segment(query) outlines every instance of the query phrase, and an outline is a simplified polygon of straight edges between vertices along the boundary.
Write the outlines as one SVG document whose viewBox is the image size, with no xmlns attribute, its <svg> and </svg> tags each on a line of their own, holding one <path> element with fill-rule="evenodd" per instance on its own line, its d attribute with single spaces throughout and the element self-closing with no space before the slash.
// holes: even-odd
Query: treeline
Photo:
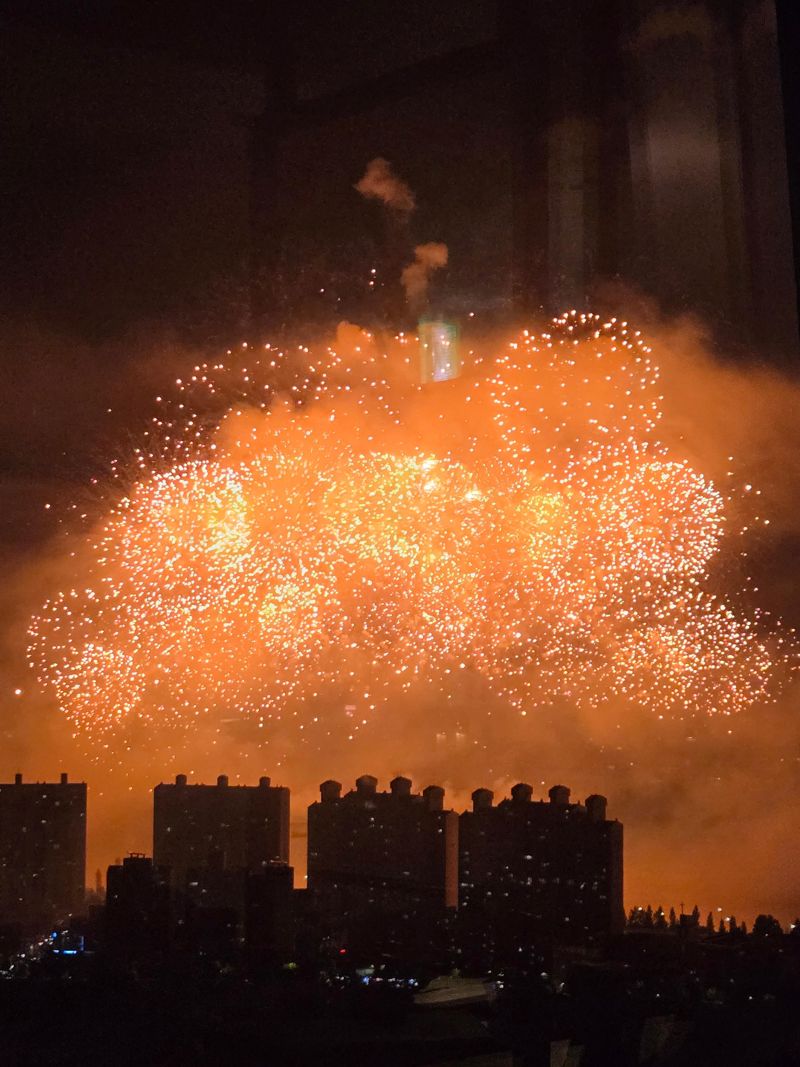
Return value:
<svg viewBox="0 0 800 1067">
<path fill-rule="evenodd" d="M 701 926 L 701 913 L 697 905 L 688 913 L 677 913 L 673 906 L 667 913 L 661 905 L 655 909 L 649 904 L 645 907 L 631 907 L 627 917 L 627 929 L 645 929 L 666 930 Z M 752 935 L 756 937 L 800 936 L 800 918 L 795 919 L 786 932 L 777 918 L 770 914 L 759 914 L 753 924 Z M 746 922 L 738 923 L 735 916 L 720 916 L 716 922 L 712 911 L 708 913 L 702 925 L 708 934 L 731 934 L 748 935 L 749 931 Z"/>
</svg>

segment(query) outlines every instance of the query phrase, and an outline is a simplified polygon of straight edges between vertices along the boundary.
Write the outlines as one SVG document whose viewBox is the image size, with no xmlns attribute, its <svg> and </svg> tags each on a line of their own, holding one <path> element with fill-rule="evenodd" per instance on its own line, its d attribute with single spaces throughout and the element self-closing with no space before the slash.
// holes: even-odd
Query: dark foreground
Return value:
<svg viewBox="0 0 800 1067">
<path fill-rule="evenodd" d="M 429 984 L 429 975 L 401 976 L 387 968 L 307 972 L 291 968 L 255 974 L 200 964 L 196 958 L 172 959 L 124 971 L 98 956 L 83 955 L 67 959 L 47 955 L 0 982 L 0 1062 L 6 1067 L 229 1065 L 268 1067 L 344 1064 L 416 1067 L 464 1063 L 479 1067 L 623 1067 L 644 1064 L 672 1067 L 780 1067 L 800 1063 L 800 982 L 794 943 L 707 945 L 712 960 L 699 969 L 672 953 L 666 939 L 625 937 L 611 959 L 572 965 L 563 981 L 503 974 L 491 980 L 447 977 Z"/>
</svg>

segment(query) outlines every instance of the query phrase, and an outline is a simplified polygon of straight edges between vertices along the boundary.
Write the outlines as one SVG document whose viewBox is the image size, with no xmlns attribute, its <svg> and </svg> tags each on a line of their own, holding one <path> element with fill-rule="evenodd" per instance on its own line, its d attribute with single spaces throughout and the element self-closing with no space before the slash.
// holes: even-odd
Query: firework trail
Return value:
<svg viewBox="0 0 800 1067">
<path fill-rule="evenodd" d="M 400 714 L 411 697 L 444 706 L 473 678 L 512 716 L 524 718 L 563 704 L 593 708 L 622 703 L 652 717 L 736 712 L 773 696 L 775 665 L 784 655 L 781 641 L 739 597 L 717 591 L 720 562 L 737 552 L 730 496 L 658 442 L 658 372 L 647 344 L 627 323 L 571 313 L 540 335 L 526 332 L 496 354 L 474 354 L 461 380 L 419 387 L 414 371 L 417 339 L 400 335 L 385 344 L 350 326 L 328 349 L 244 350 L 217 364 L 199 364 L 166 400 L 134 462 L 115 471 L 122 489 L 75 551 L 72 583 L 51 597 L 30 625 L 30 665 L 91 749 L 116 738 L 178 735 L 200 725 L 220 730 L 225 717 L 247 722 L 279 763 L 298 742 L 319 747 Z M 460 700 L 459 721 L 477 730 L 483 707 Z"/>
</svg>

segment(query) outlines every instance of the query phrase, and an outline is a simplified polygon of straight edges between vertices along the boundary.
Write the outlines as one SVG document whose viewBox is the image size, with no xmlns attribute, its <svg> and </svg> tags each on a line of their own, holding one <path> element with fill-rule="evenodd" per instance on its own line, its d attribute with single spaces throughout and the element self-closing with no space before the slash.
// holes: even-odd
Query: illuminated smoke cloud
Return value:
<svg viewBox="0 0 800 1067">
<path fill-rule="evenodd" d="M 436 719 L 415 724 L 417 746 L 438 733 L 468 737 L 533 720 L 549 708 L 629 707 L 639 718 L 731 714 L 771 698 L 782 645 L 734 595 L 720 593 L 714 569 L 736 533 L 729 524 L 731 494 L 658 442 L 658 370 L 642 337 L 625 323 L 572 314 L 541 335 L 525 332 L 490 358 L 478 358 L 460 380 L 421 389 L 411 371 L 417 362 L 416 339 L 400 336 L 385 347 L 352 326 L 340 330 L 340 347 L 247 351 L 238 360 L 197 366 L 156 420 L 150 444 L 122 474 L 129 485 L 75 552 L 72 578 L 31 622 L 30 661 L 77 732 L 99 750 L 116 736 L 155 740 L 235 721 L 250 725 L 277 765 L 293 751 L 321 751 L 364 730 L 396 729 L 411 705 L 439 707 Z M 469 692 L 471 684 L 490 694 L 496 716 Z"/>
<path fill-rule="evenodd" d="M 407 184 L 393 173 L 391 165 L 386 159 L 379 157 L 369 162 L 364 175 L 355 186 L 356 190 L 367 198 L 379 200 L 389 209 L 404 215 L 410 214 L 415 208 L 415 199 L 412 191 Z"/>
<path fill-rule="evenodd" d="M 448 248 L 444 243 L 430 242 L 418 246 L 414 249 L 415 257 L 414 261 L 403 269 L 401 276 L 401 282 L 405 291 L 407 301 L 412 309 L 419 310 L 425 302 L 429 277 L 432 272 L 446 266 L 448 261 Z"/>
</svg>

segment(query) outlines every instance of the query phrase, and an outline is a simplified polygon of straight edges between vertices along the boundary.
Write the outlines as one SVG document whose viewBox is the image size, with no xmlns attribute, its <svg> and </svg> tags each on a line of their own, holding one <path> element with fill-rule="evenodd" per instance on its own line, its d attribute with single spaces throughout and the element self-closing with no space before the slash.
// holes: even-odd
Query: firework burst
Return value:
<svg viewBox="0 0 800 1067">
<path fill-rule="evenodd" d="M 399 336 L 386 345 L 355 329 L 343 332 L 341 344 L 316 351 L 244 350 L 220 363 L 198 365 L 165 402 L 130 470 L 116 470 L 126 485 L 76 552 L 73 582 L 51 598 L 30 626 L 30 663 L 76 730 L 94 744 L 133 727 L 182 730 L 232 714 L 253 724 L 279 757 L 297 734 L 319 725 L 353 732 L 394 713 L 411 690 L 446 698 L 464 671 L 481 679 L 512 714 L 525 716 L 564 702 L 592 708 L 619 701 L 653 717 L 736 712 L 769 697 L 781 642 L 765 633 L 757 615 L 714 588 L 715 569 L 731 532 L 727 495 L 658 441 L 658 371 L 642 338 L 624 323 L 570 314 L 539 336 L 526 332 L 492 358 L 473 357 L 462 380 L 421 387 L 414 382 L 415 338 Z M 473 723 L 482 712 L 475 706 L 461 715 Z"/>
</svg>

